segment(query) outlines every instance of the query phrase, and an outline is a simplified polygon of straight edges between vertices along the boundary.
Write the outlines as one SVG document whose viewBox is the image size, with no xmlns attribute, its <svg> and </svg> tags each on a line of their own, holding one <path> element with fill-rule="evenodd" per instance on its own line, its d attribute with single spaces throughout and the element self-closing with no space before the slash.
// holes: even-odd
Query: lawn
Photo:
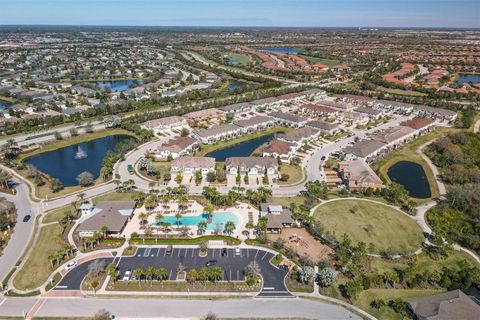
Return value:
<svg viewBox="0 0 480 320">
<path fill-rule="evenodd" d="M 412 220 L 401 212 L 382 204 L 375 203 L 364 200 L 343 199 L 345 200 L 336 200 L 318 207 L 314 214 L 314 218 L 325 226 L 326 231 L 331 232 L 339 241 L 345 233 L 353 240 L 365 242 L 368 246 L 371 243 L 375 246 L 374 253 L 379 253 L 387 250 L 391 250 L 396 253 L 400 253 L 413 252 L 420 248 L 423 238 L 420 227 Z"/>
<path fill-rule="evenodd" d="M 388 93 L 395 95 L 407 96 L 411 96 L 418 97 L 427 96 L 427 94 L 426 93 L 418 92 L 419 91 L 405 90 L 399 89 L 387 88 L 379 86 L 379 87 L 376 88 L 380 91 Z"/>
<path fill-rule="evenodd" d="M 47 224 L 53 222 L 57 222 L 64 216 L 65 212 L 69 211 L 73 213 L 74 209 L 71 205 L 67 205 L 50 211 L 47 211 L 42 221 L 43 224 Z"/>
<path fill-rule="evenodd" d="M 329 59 L 317 57 L 302 55 L 299 56 L 307 60 L 311 64 L 322 64 L 327 66 L 328 67 L 333 67 L 341 63 L 340 62 L 339 60 Z"/>
<path fill-rule="evenodd" d="M 391 182 L 387 174 L 389 168 L 400 161 L 411 161 L 420 164 L 425 172 L 431 189 L 431 198 L 439 198 L 439 190 L 433 173 L 428 165 L 419 154 L 416 153 L 417 148 L 427 142 L 438 138 L 456 129 L 446 128 L 437 128 L 431 132 L 405 145 L 401 148 L 392 151 L 386 156 L 371 165 L 372 168 L 379 176 L 383 181 Z M 422 201 L 426 201 L 429 199 L 422 199 Z"/>
<path fill-rule="evenodd" d="M 283 206 L 287 208 L 293 203 L 299 206 L 303 204 L 304 204 L 305 198 L 306 197 L 300 196 L 296 196 L 292 197 L 272 197 L 269 201 Z M 317 201 L 313 204 L 315 205 L 319 202 L 316 200 Z"/>
<path fill-rule="evenodd" d="M 242 54 L 233 52 L 229 52 L 225 54 L 231 59 L 238 61 L 241 64 L 239 65 L 245 66 L 251 63 L 252 60 L 251 57 L 245 54 Z"/>
<path fill-rule="evenodd" d="M 383 299 L 387 304 L 389 300 L 398 298 L 405 299 L 412 299 L 420 297 L 438 294 L 442 293 L 442 290 L 426 289 L 399 289 L 395 290 L 389 289 L 370 289 L 361 292 L 355 301 L 354 304 L 381 320 L 402 320 L 402 316 L 396 313 L 388 306 L 380 308 L 379 310 L 375 309 L 370 306 L 371 301 L 377 299 Z"/>
<path fill-rule="evenodd" d="M 30 290 L 41 285 L 46 281 L 47 281 L 53 269 L 49 260 L 48 256 L 61 249 L 67 244 L 61 233 L 62 229 L 59 224 L 53 224 L 41 228 L 39 236 L 26 262 L 13 280 L 13 283 L 16 288 L 22 290 Z"/>
<path fill-rule="evenodd" d="M 170 173 L 171 163 L 167 161 L 154 161 L 152 163 L 158 171 L 158 175 L 154 176 L 148 176 L 147 172 L 145 171 L 141 171 L 141 174 L 149 179 L 152 179 L 161 182 L 168 182 L 163 180 L 164 176 L 166 173 Z"/>
<path fill-rule="evenodd" d="M 303 180 L 304 176 L 304 174 L 301 166 L 291 165 L 281 165 L 280 168 L 280 173 L 283 174 L 288 174 L 289 177 L 287 181 L 278 181 L 279 185 L 289 185 L 299 183 Z"/>
</svg>

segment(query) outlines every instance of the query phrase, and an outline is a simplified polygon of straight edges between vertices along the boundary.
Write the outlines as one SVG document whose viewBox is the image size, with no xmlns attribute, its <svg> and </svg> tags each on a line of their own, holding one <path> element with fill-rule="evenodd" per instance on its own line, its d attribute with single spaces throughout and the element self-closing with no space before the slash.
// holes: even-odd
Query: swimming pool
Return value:
<svg viewBox="0 0 480 320">
<path fill-rule="evenodd" d="M 212 216 L 211 222 L 207 224 L 207 230 L 217 230 L 215 229 L 223 230 L 224 226 L 227 221 L 232 221 L 238 229 L 240 225 L 240 219 L 237 213 L 229 212 L 214 212 Z M 208 219 L 208 215 L 204 213 L 196 216 L 185 216 L 179 219 L 179 225 L 184 226 L 197 226 L 199 222 L 203 221 Z M 173 226 L 177 226 L 177 219 L 173 216 L 165 216 L 161 223 L 154 223 L 154 225 L 160 225 L 167 222 Z"/>
</svg>

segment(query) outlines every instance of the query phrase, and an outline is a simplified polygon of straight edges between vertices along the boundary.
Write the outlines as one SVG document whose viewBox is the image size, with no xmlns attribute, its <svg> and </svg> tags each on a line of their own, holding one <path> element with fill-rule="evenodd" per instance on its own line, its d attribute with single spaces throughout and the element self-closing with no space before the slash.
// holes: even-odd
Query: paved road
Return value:
<svg viewBox="0 0 480 320">
<path fill-rule="evenodd" d="M 259 295 L 265 297 L 292 297 L 285 286 L 284 279 L 286 272 L 273 266 L 269 261 L 274 257 L 273 253 L 259 249 L 251 249 L 241 248 L 239 256 L 235 255 L 235 248 L 228 248 L 225 256 L 221 256 L 221 249 L 208 249 L 207 257 L 199 257 L 199 249 L 195 247 L 184 247 L 174 248 L 171 255 L 167 255 L 166 248 L 145 247 L 139 248 L 134 256 L 130 257 L 115 258 L 119 272 L 119 278 L 122 279 L 127 270 L 133 271 L 137 268 L 143 268 L 152 267 L 157 268 L 162 267 L 167 269 L 169 282 L 176 280 L 178 265 L 181 263 L 188 270 L 194 268 L 198 270 L 206 265 L 204 264 L 210 260 L 216 260 L 218 265 L 225 271 L 221 280 L 226 281 L 243 281 L 245 278 L 243 272 L 249 263 L 256 260 L 263 278 L 263 287 Z M 61 281 L 54 290 L 79 290 L 82 281 L 88 272 L 88 266 L 93 260 L 80 265 L 70 271 Z M 103 260 L 106 264 L 111 262 L 113 258 L 103 258 L 98 260 Z"/>
<path fill-rule="evenodd" d="M 33 232 L 35 218 L 38 214 L 42 205 L 37 203 L 31 203 L 28 194 L 28 186 L 24 183 L 20 183 L 14 179 L 13 181 L 16 185 L 17 194 L 15 195 L 0 193 L 0 197 L 5 197 L 6 199 L 15 203 L 17 218 L 17 222 L 14 228 L 14 232 L 4 252 L 0 257 L 0 279 L 2 281 L 22 255 L 28 244 Z M 23 222 L 23 218 L 26 214 L 29 214 L 33 217 L 27 222 Z"/>
<path fill-rule="evenodd" d="M 262 318 L 287 318 L 300 319 L 298 318 L 329 320 L 344 320 L 348 319 L 361 320 L 359 316 L 339 306 L 315 300 L 299 299 L 236 299 L 214 300 L 190 299 L 121 298 L 68 298 L 64 299 L 52 298 L 45 301 L 36 314 L 37 317 L 62 317 L 66 315 L 73 317 L 91 317 L 101 309 L 105 309 L 113 313 L 120 319 L 134 318 L 169 319 L 198 319 L 213 311 L 218 317 L 247 318 L 255 317 Z M 22 311 L 29 311 L 37 299 L 31 298 L 18 299 L 12 298 L 7 298 L 0 307 L 0 316 L 22 316 Z"/>
</svg>

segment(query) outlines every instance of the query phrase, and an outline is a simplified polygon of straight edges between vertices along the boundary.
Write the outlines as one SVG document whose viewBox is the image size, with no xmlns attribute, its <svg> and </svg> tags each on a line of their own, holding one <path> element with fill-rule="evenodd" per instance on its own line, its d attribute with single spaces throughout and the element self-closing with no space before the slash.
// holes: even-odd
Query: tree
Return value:
<svg viewBox="0 0 480 320">
<path fill-rule="evenodd" d="M 93 262 L 88 265 L 88 269 L 89 273 L 93 274 L 93 275 L 97 276 L 102 272 L 105 270 L 105 262 L 102 260 L 94 260 Z"/>
<path fill-rule="evenodd" d="M 139 286 L 140 284 L 141 278 L 145 273 L 145 271 L 141 268 L 136 268 L 133 272 L 134 277 L 138 280 Z"/>
<path fill-rule="evenodd" d="M 228 235 L 231 235 L 234 231 L 236 228 L 235 223 L 232 221 L 228 221 L 225 223 L 224 230 Z"/>
<path fill-rule="evenodd" d="M 155 276 L 157 280 L 161 282 L 166 279 L 168 278 L 168 273 L 167 269 L 163 268 L 159 268 L 155 269 Z"/>
<path fill-rule="evenodd" d="M 362 286 L 361 282 L 357 280 L 352 280 L 354 281 L 348 281 L 345 285 L 341 286 L 341 291 L 343 296 L 351 302 L 355 299 L 358 293 L 362 290 Z"/>
<path fill-rule="evenodd" d="M 96 291 L 99 285 L 99 281 L 95 280 L 91 282 L 90 281 L 90 285 L 94 291 L 94 295 L 96 296 Z"/>
<path fill-rule="evenodd" d="M 314 268 L 309 266 L 305 266 L 300 270 L 297 272 L 298 281 L 303 283 L 308 284 L 312 283 L 315 279 L 316 274 L 315 273 Z"/>
<path fill-rule="evenodd" d="M 196 269 L 193 268 L 189 270 L 187 274 L 187 281 L 189 281 L 190 283 L 194 283 L 192 282 L 196 281 L 198 275 Z"/>
<path fill-rule="evenodd" d="M 111 263 L 107 266 L 106 271 L 107 269 L 107 273 L 113 281 L 113 283 L 115 283 L 117 279 L 119 274 L 119 269 L 118 271 L 117 267 L 115 263 Z"/>
<path fill-rule="evenodd" d="M 195 184 L 198 186 L 202 181 L 203 177 L 201 172 L 200 171 L 196 171 L 195 174 Z"/>
<path fill-rule="evenodd" d="M 0 170 L 0 184 L 3 188 L 4 189 L 8 189 L 9 187 L 9 181 L 10 181 L 12 177 L 10 173 L 4 170 Z"/>
<path fill-rule="evenodd" d="M 140 224 L 143 225 L 147 223 L 147 217 L 148 217 L 146 213 L 145 212 L 141 212 L 138 217 L 139 219 Z"/>
<path fill-rule="evenodd" d="M 57 178 L 52 178 L 51 180 L 50 187 L 51 191 L 55 193 L 63 189 L 64 188 L 62 182 Z"/>
<path fill-rule="evenodd" d="M 93 184 L 94 179 L 93 175 L 89 172 L 88 171 L 84 171 L 78 175 L 76 179 L 81 186 L 88 186 L 92 184 Z"/>
<path fill-rule="evenodd" d="M 57 140 L 62 140 L 63 138 L 63 137 L 60 132 L 56 131 L 54 133 L 54 138 Z"/>
<path fill-rule="evenodd" d="M 202 220 L 202 221 L 199 222 L 197 226 L 198 227 L 198 231 L 203 235 L 206 230 L 208 226 L 207 221 Z"/>
<path fill-rule="evenodd" d="M 153 278 L 155 274 L 155 270 L 154 268 L 150 266 L 151 267 L 147 267 L 147 270 L 146 268 L 145 273 L 146 279 L 149 279 L 150 281 L 151 286 L 153 286 Z"/>
<path fill-rule="evenodd" d="M 211 171 L 207 173 L 206 178 L 207 182 L 211 183 L 215 182 L 216 178 L 216 176 L 215 172 Z"/>
<path fill-rule="evenodd" d="M 337 278 L 338 272 L 333 269 L 329 268 L 325 268 L 321 270 L 320 271 L 317 276 L 317 280 L 318 284 L 322 287 L 329 287 L 334 284 Z"/>
<path fill-rule="evenodd" d="M 101 309 L 95 314 L 94 319 L 95 320 L 111 320 L 112 318 L 110 312 L 109 312 L 105 309 Z"/>
<path fill-rule="evenodd" d="M 181 173 L 177 173 L 176 177 L 175 178 L 175 182 L 180 185 L 182 183 L 183 179 L 183 175 Z"/>
</svg>

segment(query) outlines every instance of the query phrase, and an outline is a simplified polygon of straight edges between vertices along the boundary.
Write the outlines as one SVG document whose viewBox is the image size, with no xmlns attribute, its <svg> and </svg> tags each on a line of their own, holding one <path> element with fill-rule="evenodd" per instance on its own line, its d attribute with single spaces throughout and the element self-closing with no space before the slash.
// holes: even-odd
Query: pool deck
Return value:
<svg viewBox="0 0 480 320">
<path fill-rule="evenodd" d="M 161 230 L 163 229 L 155 227 L 155 216 L 160 213 L 166 217 L 174 217 L 177 212 L 184 212 L 183 217 L 194 216 L 201 215 L 204 211 L 204 207 L 195 200 L 189 200 L 188 207 L 186 210 L 179 210 L 178 201 L 174 200 L 170 201 L 165 207 L 162 203 L 152 210 L 148 210 L 143 206 L 139 208 L 135 209 L 134 215 L 125 228 L 122 235 L 129 239 L 132 233 L 144 234 L 146 229 L 145 227 L 140 224 L 139 214 L 143 213 L 147 213 L 147 225 L 151 226 L 151 229 L 154 235 L 158 233 L 160 235 L 168 234 L 169 235 L 179 235 L 180 233 L 173 223 L 170 231 L 166 233 Z M 250 205 L 243 203 L 238 203 L 238 205 L 217 210 L 215 212 L 231 212 L 237 214 L 239 223 L 231 236 L 241 239 L 246 239 L 247 237 L 241 233 L 245 230 L 245 226 L 249 219 L 249 213 L 251 213 L 254 226 L 258 221 L 258 210 Z M 195 226 L 188 226 L 190 229 L 188 234 L 192 237 L 196 237 L 198 228 L 195 224 Z M 204 235 L 213 235 L 216 230 L 206 230 Z"/>
</svg>

